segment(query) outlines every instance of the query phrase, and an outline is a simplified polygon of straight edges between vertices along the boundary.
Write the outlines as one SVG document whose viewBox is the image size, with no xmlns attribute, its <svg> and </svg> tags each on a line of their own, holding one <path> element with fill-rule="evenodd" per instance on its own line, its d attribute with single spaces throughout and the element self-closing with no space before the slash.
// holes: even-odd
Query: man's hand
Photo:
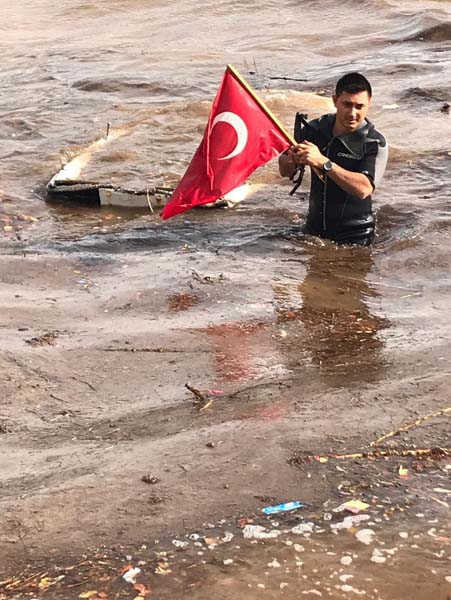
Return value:
<svg viewBox="0 0 451 600">
<path fill-rule="evenodd" d="M 288 177 L 291 179 L 294 175 L 298 164 L 295 160 L 296 151 L 296 147 L 290 147 L 286 152 L 282 153 L 279 157 L 279 170 L 280 174 L 284 177 Z"/>
<path fill-rule="evenodd" d="M 368 178 L 362 173 L 349 171 L 334 163 L 332 170 L 328 171 L 327 176 L 346 192 L 355 196 L 363 199 L 369 196 L 372 192 L 374 187 Z M 294 164 L 303 164 L 311 167 L 312 169 L 320 179 L 324 180 L 323 166 L 329 161 L 328 157 L 324 156 L 316 145 L 310 142 L 306 141 L 293 147 L 288 150 L 288 155 Z"/>
<path fill-rule="evenodd" d="M 325 175 L 322 170 L 325 163 L 329 161 L 328 157 L 324 156 L 316 145 L 310 142 L 306 141 L 290 148 L 279 157 L 279 169 L 282 176 L 293 178 L 297 165 L 301 164 L 312 167 L 312 169 L 320 179 L 324 180 Z M 372 192 L 374 187 L 368 178 L 362 173 L 348 171 L 335 163 L 334 162 L 332 170 L 328 171 L 327 176 L 346 192 L 355 196 L 363 199 L 369 196 Z"/>
<path fill-rule="evenodd" d="M 299 164 L 303 164 L 311 167 L 321 172 L 322 167 L 329 159 L 321 153 L 320 149 L 313 143 L 306 141 L 299 144 L 293 148 L 294 152 L 293 153 L 294 161 Z"/>
<path fill-rule="evenodd" d="M 317 146 L 310 142 L 306 141 L 291 147 L 279 157 L 279 170 L 281 175 L 283 176 L 292 178 L 298 165 L 301 164 L 311 167 L 321 179 L 323 178 L 322 171 L 322 167 L 328 160 L 328 158 L 322 154 Z"/>
</svg>

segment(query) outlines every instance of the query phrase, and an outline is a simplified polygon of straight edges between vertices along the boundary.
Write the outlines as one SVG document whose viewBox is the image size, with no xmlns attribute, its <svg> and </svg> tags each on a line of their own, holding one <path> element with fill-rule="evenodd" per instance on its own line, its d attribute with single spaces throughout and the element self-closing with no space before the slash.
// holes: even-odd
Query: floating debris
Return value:
<svg viewBox="0 0 451 600">
<path fill-rule="evenodd" d="M 378 548 L 373 549 L 373 553 L 370 559 L 372 562 L 379 563 L 384 563 L 386 562 L 386 558 Z"/>
<path fill-rule="evenodd" d="M 278 560 L 274 558 L 273 561 L 269 562 L 267 565 L 268 567 L 275 568 L 280 568 L 281 566 L 281 565 Z"/>
<path fill-rule="evenodd" d="M 47 332 L 43 334 L 26 340 L 25 341 L 26 343 L 34 347 L 39 346 L 54 345 L 55 341 L 58 337 L 59 333 L 57 332 Z"/>
<path fill-rule="evenodd" d="M 249 539 L 253 538 L 254 539 L 273 539 L 278 537 L 282 533 L 278 530 L 269 530 L 262 526 L 256 525 L 246 525 L 243 530 L 243 534 L 244 538 Z"/>
<path fill-rule="evenodd" d="M 330 529 L 335 530 L 350 529 L 358 525 L 362 522 L 370 519 L 369 515 L 357 515 L 353 516 L 348 516 L 344 518 L 344 520 L 338 523 L 333 523 L 330 525 Z"/>
<path fill-rule="evenodd" d="M 135 584 L 136 582 L 135 578 L 141 571 L 142 570 L 138 567 L 127 567 L 127 569 L 125 573 L 123 573 L 122 578 L 129 583 Z"/>
<path fill-rule="evenodd" d="M 357 540 L 366 545 L 372 544 L 373 538 L 375 534 L 374 530 L 370 529 L 363 529 L 356 532 L 355 536 Z"/>
<path fill-rule="evenodd" d="M 177 548 L 183 549 L 184 548 L 188 547 L 189 543 L 187 542 L 175 539 L 173 541 L 172 539 L 172 544 Z"/>
<path fill-rule="evenodd" d="M 314 532 L 313 531 L 314 524 L 311 522 L 305 522 L 293 527 L 290 532 L 297 535 L 303 534 L 310 533 Z"/>
<path fill-rule="evenodd" d="M 150 485 L 156 484 L 160 482 L 160 479 L 157 477 L 149 475 L 143 475 L 141 479 L 141 481 L 147 484 L 151 484 Z"/>
<path fill-rule="evenodd" d="M 357 514 L 362 511 L 368 509 L 370 505 L 366 503 L 359 500 L 351 500 L 344 503 L 337 508 L 334 512 L 340 512 L 346 510 L 353 513 L 353 514 Z"/>
</svg>

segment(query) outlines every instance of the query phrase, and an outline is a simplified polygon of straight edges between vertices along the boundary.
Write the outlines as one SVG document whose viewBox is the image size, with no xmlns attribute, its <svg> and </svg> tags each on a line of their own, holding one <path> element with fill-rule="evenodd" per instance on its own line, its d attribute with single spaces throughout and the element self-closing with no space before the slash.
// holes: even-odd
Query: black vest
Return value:
<svg viewBox="0 0 451 600">
<path fill-rule="evenodd" d="M 311 233 L 337 241 L 350 242 L 373 235 L 375 223 L 372 208 L 372 201 L 371 196 L 364 199 L 358 198 L 346 192 L 330 179 L 326 177 L 324 183 L 312 170 L 307 228 Z M 375 161 L 368 161 L 368 155 L 377 155 L 379 140 L 373 125 L 368 121 L 357 131 L 339 136 L 333 137 L 333 127 L 335 123 L 335 114 L 329 114 L 309 122 L 314 131 L 308 138 L 319 147 L 323 155 L 327 156 L 333 162 L 347 170 L 355 172 L 366 172 L 371 180 L 375 174 L 368 171 L 368 165 Z"/>
</svg>

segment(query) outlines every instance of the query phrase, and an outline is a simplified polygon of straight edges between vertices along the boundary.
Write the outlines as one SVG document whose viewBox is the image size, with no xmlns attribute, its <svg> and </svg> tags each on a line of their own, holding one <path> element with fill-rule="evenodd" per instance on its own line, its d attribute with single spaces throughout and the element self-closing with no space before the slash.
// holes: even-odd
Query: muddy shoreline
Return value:
<svg viewBox="0 0 451 600">
<path fill-rule="evenodd" d="M 439 343 L 419 365 L 416 348 L 399 356 L 395 364 L 378 359 L 377 335 L 382 322 L 363 313 L 361 307 L 350 304 L 332 319 L 325 304 L 316 315 L 289 302 L 288 286 L 302 280 L 306 264 L 292 259 L 280 267 L 279 256 L 269 257 L 262 269 L 260 260 L 244 253 L 195 251 L 183 248 L 170 252 L 122 254 L 102 260 L 77 254 L 3 255 L 1 302 L 3 310 L 1 369 L 5 400 L 1 412 L 1 580 L 38 566 L 43 569 L 95 553 L 97 548 L 138 548 L 152 540 L 182 536 L 228 518 L 239 531 L 239 517 L 258 514 L 264 497 L 276 503 L 297 499 L 317 511 L 343 497 L 336 487 L 355 472 L 356 495 L 374 493 L 374 470 L 385 473 L 390 489 L 419 511 L 425 497 L 418 493 L 419 477 L 428 490 L 446 475 L 446 456 L 424 461 L 425 467 L 408 482 L 399 481 L 398 466 L 415 463 L 415 457 L 378 459 L 370 470 L 363 459 L 342 466 L 348 474 L 316 462 L 297 468 L 288 462 L 297 453 L 313 456 L 360 452 L 381 435 L 447 407 L 450 374 L 437 368 L 444 349 Z M 384 447 L 395 449 L 450 447 L 448 417 L 445 413 L 420 426 L 388 439 Z M 184 384 L 188 383 L 212 401 L 204 410 Z M 429 508 L 442 525 L 444 506 L 433 501 Z M 325 270 L 330 267 L 331 254 L 316 248 Z M 318 294 L 316 274 L 303 298 Z M 357 354 L 350 354 L 346 340 L 353 342 L 358 334 Z M 64 587 L 46 593 L 72 597 Z M 111 554 L 120 563 L 126 550 Z"/>
</svg>

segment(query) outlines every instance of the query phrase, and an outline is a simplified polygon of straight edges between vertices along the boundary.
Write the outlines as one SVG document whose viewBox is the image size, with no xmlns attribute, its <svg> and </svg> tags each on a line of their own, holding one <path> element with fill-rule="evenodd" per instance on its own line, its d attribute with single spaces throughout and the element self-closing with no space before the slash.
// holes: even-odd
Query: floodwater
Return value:
<svg viewBox="0 0 451 600">
<path fill-rule="evenodd" d="M 356 356 L 369 345 L 373 356 L 412 350 L 411 328 L 423 331 L 415 341 L 422 349 L 449 337 L 448 308 L 451 215 L 448 202 L 451 182 L 451 116 L 442 108 L 451 98 L 451 6 L 446 1 L 406 2 L 320 2 L 251 2 L 175 3 L 107 0 L 94 3 L 71 0 L 54 4 L 41 0 L 22 4 L 2 2 L 1 156 L 2 217 L 6 228 L 1 238 L 4 251 L 52 249 L 106 253 L 130 250 L 178 247 L 181 242 L 197 247 L 223 247 L 262 257 L 292 254 L 299 267 L 301 286 L 277 286 L 281 319 L 285 309 L 301 310 L 308 324 L 315 309 L 362 318 L 371 330 L 357 343 Z M 335 80 L 344 72 L 357 68 L 367 75 L 375 88 L 371 118 L 390 141 L 391 155 L 385 178 L 375 197 L 379 235 L 369 256 L 362 251 L 352 253 L 306 240 L 298 232 L 306 210 L 305 193 L 291 199 L 272 162 L 254 175 L 251 182 L 265 184 L 233 213 L 196 211 L 165 223 L 146 213 L 67 207 L 46 203 L 45 184 L 62 165 L 105 134 L 106 124 L 111 122 L 111 144 L 89 156 L 80 178 L 142 189 L 156 185 L 176 185 L 200 140 L 214 95 L 227 62 L 233 64 L 261 94 L 289 130 L 297 109 L 314 117 L 326 111 Z"/>
<path fill-rule="evenodd" d="M 451 117 L 445 109 L 451 98 L 451 3 L 438 0 L 419 2 L 312 2 L 217 2 L 211 3 L 122 1 L 84 2 L 73 0 L 60 2 L 57 6 L 43 0 L 19 3 L 1 2 L 1 37 L 2 69 L 0 134 L 2 138 L 0 172 L 3 203 L 0 210 L 5 228 L 1 238 L 3 251 L 42 250 L 96 253 L 173 249 L 185 244 L 192 248 L 232 250 L 264 261 L 266 256 L 298 264 L 299 280 L 282 282 L 273 290 L 281 321 L 300 310 L 303 326 L 298 345 L 307 330 L 318 346 L 312 360 L 347 364 L 347 357 L 368 361 L 369 378 L 398 353 L 447 345 L 450 335 L 449 314 L 450 258 Z M 251 177 L 256 192 L 234 211 L 195 211 L 165 223 L 147 212 L 91 209 L 45 203 L 45 184 L 64 163 L 81 153 L 84 158 L 80 178 L 142 189 L 156 185 L 176 185 L 200 140 L 214 95 L 227 62 L 233 64 L 261 94 L 289 130 L 297 109 L 314 117 L 328 110 L 334 82 L 344 71 L 362 70 L 373 83 L 374 97 L 371 118 L 390 141 L 391 155 L 385 178 L 374 199 L 379 231 L 373 251 L 349 251 L 303 238 L 299 231 L 306 211 L 306 193 L 290 198 L 287 183 L 282 184 L 273 162 Z M 107 123 L 111 123 L 111 142 L 99 150 L 86 152 L 92 142 L 105 134 Z M 342 322 L 330 339 L 328 321 L 339 318 Z M 288 318 L 288 330 L 300 322 Z"/>
<path fill-rule="evenodd" d="M 172 318 L 187 316 L 214 299 L 215 316 L 202 332 L 208 341 L 212 380 L 218 388 L 288 376 L 301 381 L 319 381 L 325 390 L 389 382 L 408 375 L 424 376 L 450 371 L 451 155 L 451 98 L 451 2 L 443 0 L 407 1 L 374 0 L 337 2 L 301 0 L 219 1 L 100 0 L 94 3 L 81 0 L 0 2 L 0 47 L 2 58 L 0 97 L 0 251 L 4 255 L 78 256 L 87 267 L 122 260 L 123 256 L 158 253 L 163 265 L 182 252 L 188 257 L 211 256 L 221 286 L 220 269 L 229 267 L 234 279 L 225 296 L 203 280 L 202 262 L 196 263 L 195 289 L 171 290 L 166 307 Z M 275 161 L 251 176 L 252 194 L 235 209 L 198 209 L 164 222 L 146 210 L 101 209 L 51 203 L 46 200 L 45 185 L 64 163 L 81 155 L 84 164 L 79 178 L 139 189 L 176 185 L 201 139 L 214 95 L 227 63 L 233 64 L 258 92 L 286 127 L 292 129 L 295 111 L 307 112 L 311 119 L 328 111 L 335 80 L 346 71 L 361 70 L 372 81 L 374 96 L 370 117 L 390 142 L 390 158 L 385 177 L 373 200 L 378 221 L 375 245 L 370 249 L 343 247 L 303 236 L 300 232 L 307 208 L 307 181 L 297 196 L 289 196 L 290 185 L 280 179 Z M 91 143 L 105 135 L 107 123 L 111 123 L 109 143 L 97 150 Z M 249 598 L 260 594 L 256 578 Z M 158 283 L 166 283 L 160 271 Z"/>
</svg>

